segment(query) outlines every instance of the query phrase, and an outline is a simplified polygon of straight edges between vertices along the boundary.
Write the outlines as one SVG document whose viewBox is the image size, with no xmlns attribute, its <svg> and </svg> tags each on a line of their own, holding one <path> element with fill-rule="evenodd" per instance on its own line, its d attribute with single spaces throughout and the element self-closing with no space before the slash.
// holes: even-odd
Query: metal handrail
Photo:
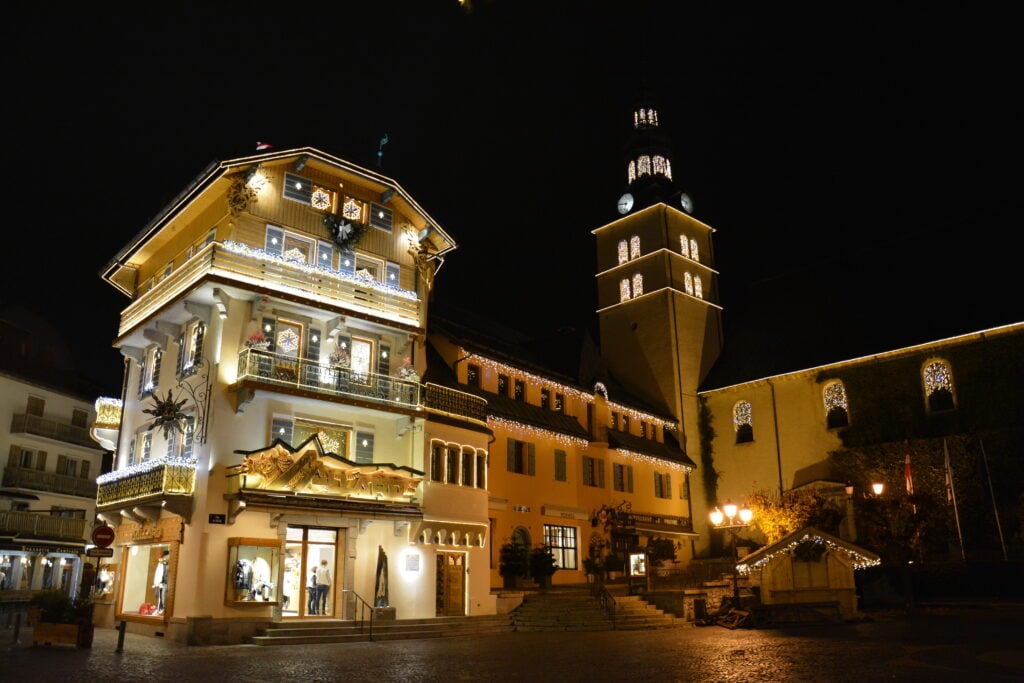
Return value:
<svg viewBox="0 0 1024 683">
<path fill-rule="evenodd" d="M 592 593 L 599 603 L 601 607 L 608 615 L 612 622 L 614 630 L 617 610 L 616 600 L 607 589 L 602 581 L 597 580 L 593 585 Z"/>
<path fill-rule="evenodd" d="M 364 625 L 367 621 L 365 614 L 369 612 L 368 628 L 366 631 L 368 636 L 368 640 L 373 641 L 373 620 L 374 612 L 373 607 L 353 590 L 349 589 L 343 589 L 342 593 L 351 595 L 353 606 L 351 611 L 353 620 L 358 626 L 361 633 L 364 632 Z"/>
</svg>

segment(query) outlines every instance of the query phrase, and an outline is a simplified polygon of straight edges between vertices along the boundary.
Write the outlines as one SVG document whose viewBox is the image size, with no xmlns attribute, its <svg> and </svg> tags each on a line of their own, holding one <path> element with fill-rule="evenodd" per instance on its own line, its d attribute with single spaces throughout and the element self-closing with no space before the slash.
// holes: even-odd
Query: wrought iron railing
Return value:
<svg viewBox="0 0 1024 683">
<path fill-rule="evenodd" d="M 80 540 L 84 539 L 86 519 L 83 519 L 20 511 L 0 511 L 0 533 L 26 534 L 33 538 Z"/>
<path fill-rule="evenodd" d="M 255 348 L 245 348 L 238 354 L 237 380 L 252 379 L 263 383 L 286 387 L 293 387 L 322 394 L 364 400 L 384 404 L 415 408 L 420 408 L 420 383 L 375 373 L 361 373 L 349 368 L 300 359 Z"/>
<path fill-rule="evenodd" d="M 366 633 L 369 641 L 373 641 L 373 627 L 374 609 L 370 604 L 353 590 L 349 589 L 343 589 L 342 592 L 344 598 L 343 605 L 343 613 L 340 617 L 351 619 L 359 629 L 360 633 Z"/>
<path fill-rule="evenodd" d="M 486 409 L 487 401 L 478 396 L 432 383 L 427 383 L 425 389 L 425 406 L 429 411 L 469 418 L 485 423 L 487 418 Z"/>
<path fill-rule="evenodd" d="M 97 449 L 97 444 L 90 436 L 87 428 L 74 425 L 70 423 L 28 414 L 17 414 L 12 416 L 11 433 L 26 433 L 53 439 L 81 446 Z"/>
<path fill-rule="evenodd" d="M 192 289 L 201 280 L 213 276 L 223 281 L 234 281 L 243 285 L 256 286 L 291 297 L 298 297 L 314 303 L 342 306 L 353 311 L 419 327 L 422 308 L 419 300 L 414 293 L 387 287 L 379 283 L 285 259 L 245 245 L 229 242 L 223 244 L 214 242 L 206 246 L 167 277 L 151 285 L 139 285 L 134 302 L 122 312 L 120 327 L 121 334 L 139 325 L 169 303 Z"/>
<path fill-rule="evenodd" d="M 88 498 L 94 498 L 97 491 L 97 485 L 93 479 L 64 475 L 17 466 L 8 465 L 4 470 L 3 479 L 3 486 L 23 488 Z"/>
<path fill-rule="evenodd" d="M 133 500 L 156 497 L 162 495 L 190 495 L 194 493 L 196 460 L 164 459 L 133 466 L 125 470 L 120 470 L 98 477 L 97 505 L 118 504 Z"/>
</svg>

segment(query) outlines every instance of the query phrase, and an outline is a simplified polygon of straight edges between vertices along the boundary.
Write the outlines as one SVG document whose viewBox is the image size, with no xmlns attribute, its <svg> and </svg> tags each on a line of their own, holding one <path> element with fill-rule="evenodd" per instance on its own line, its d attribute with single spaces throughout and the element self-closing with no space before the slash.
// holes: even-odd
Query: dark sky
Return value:
<svg viewBox="0 0 1024 683">
<path fill-rule="evenodd" d="M 460 244 L 439 273 L 436 297 L 499 319 L 548 327 L 590 324 L 595 309 L 593 229 L 616 218 L 615 203 L 625 184 L 624 158 L 631 104 L 643 81 L 661 96 L 661 123 L 671 138 L 675 176 L 694 201 L 694 216 L 716 229 L 715 254 L 727 330 L 759 312 L 758 331 L 777 341 L 797 331 L 819 357 L 797 360 L 799 367 L 1007 323 L 1024 320 L 1018 273 L 1019 192 L 1021 140 L 1019 25 L 999 12 L 907 6 L 785 9 L 776 4 L 753 10 L 674 0 L 560 3 L 496 0 L 465 11 L 452 1 L 203 6 L 93 3 L 61 10 L 41 2 L 7 11 L 6 74 L 10 214 L 1 309 L 17 305 L 42 314 L 64 333 L 82 370 L 117 391 L 123 365 L 111 345 L 125 299 L 97 275 L 125 243 L 210 162 L 253 152 L 258 140 L 280 149 L 308 145 L 375 169 L 379 140 L 388 134 L 380 171 L 399 182 Z M 777 315 L 765 315 L 764 299 L 777 288 L 788 293 Z M 837 312 L 847 328 L 825 321 Z"/>
</svg>

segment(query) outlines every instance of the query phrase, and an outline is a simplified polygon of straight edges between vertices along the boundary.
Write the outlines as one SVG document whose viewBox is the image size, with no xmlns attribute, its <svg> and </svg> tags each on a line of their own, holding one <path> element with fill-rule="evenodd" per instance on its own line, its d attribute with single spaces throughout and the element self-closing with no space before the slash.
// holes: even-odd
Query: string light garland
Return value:
<svg viewBox="0 0 1024 683">
<path fill-rule="evenodd" d="M 747 575 L 751 571 L 758 570 L 779 557 L 785 555 L 794 555 L 797 547 L 809 542 L 818 545 L 823 545 L 828 551 L 842 553 L 850 559 L 855 570 L 859 570 L 880 565 L 881 559 L 867 557 L 847 547 L 836 543 L 826 538 L 810 534 L 805 534 L 795 538 L 789 543 L 759 558 L 754 563 L 739 563 L 737 567 L 740 574 Z"/>
<path fill-rule="evenodd" d="M 688 473 L 692 471 L 693 467 L 674 461 L 643 454 L 628 450 L 622 449 L 616 449 L 617 453 L 625 456 L 630 459 L 654 466 L 661 467 L 667 467 L 670 469 L 679 470 Z"/>
<path fill-rule="evenodd" d="M 283 258 L 262 249 L 231 241 L 224 241 L 222 246 L 228 251 L 248 257 L 270 263 L 281 264 L 300 269 L 308 274 L 334 279 L 340 282 L 356 284 L 361 287 L 366 287 L 414 301 L 419 301 L 418 295 L 414 292 L 386 283 L 381 283 L 352 275 L 335 271 L 318 265 L 311 265 L 295 260 Z"/>
<path fill-rule="evenodd" d="M 493 428 L 498 427 L 540 438 L 549 438 L 563 445 L 570 446 L 575 446 L 579 448 L 586 448 L 590 442 L 584 439 L 527 425 L 517 422 L 498 417 L 489 416 L 487 420 L 488 427 Z"/>
<path fill-rule="evenodd" d="M 101 475 L 96 478 L 96 483 L 101 485 L 126 479 L 162 468 L 166 466 L 172 466 L 190 468 L 195 470 L 197 463 L 197 458 L 188 458 L 164 457 L 150 460 L 125 467 L 112 472 Z"/>
</svg>

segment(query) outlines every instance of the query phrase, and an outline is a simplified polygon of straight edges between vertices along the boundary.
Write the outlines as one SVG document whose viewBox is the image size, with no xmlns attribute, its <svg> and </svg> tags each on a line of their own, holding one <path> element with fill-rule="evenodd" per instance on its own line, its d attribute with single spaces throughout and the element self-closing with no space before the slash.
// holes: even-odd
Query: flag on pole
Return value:
<svg viewBox="0 0 1024 683">
<path fill-rule="evenodd" d="M 256 150 L 258 151 L 271 149 L 272 145 L 266 142 L 257 141 L 256 146 Z"/>
<path fill-rule="evenodd" d="M 904 473 L 906 489 L 908 495 L 913 495 L 914 493 L 911 467 L 910 450 L 909 441 L 907 441 L 905 447 L 905 456 Z"/>
<path fill-rule="evenodd" d="M 944 454 L 945 484 L 946 486 L 947 502 L 953 502 L 953 486 L 951 468 L 948 447 L 945 439 L 943 440 Z"/>
</svg>

